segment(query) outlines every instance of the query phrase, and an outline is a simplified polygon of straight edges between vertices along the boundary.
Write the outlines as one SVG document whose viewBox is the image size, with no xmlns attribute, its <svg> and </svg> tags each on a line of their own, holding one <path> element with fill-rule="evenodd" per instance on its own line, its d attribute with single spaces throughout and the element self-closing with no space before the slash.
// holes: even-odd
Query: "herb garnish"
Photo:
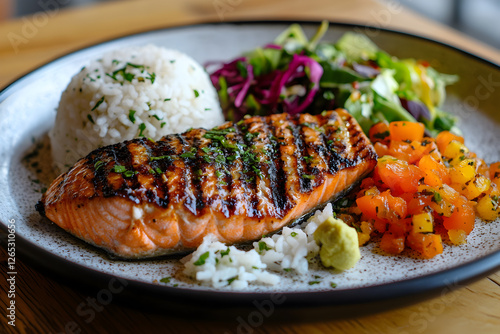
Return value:
<svg viewBox="0 0 500 334">
<path fill-rule="evenodd" d="M 134 110 L 129 110 L 129 116 L 128 116 L 130 120 L 133 124 L 135 124 L 135 120 L 136 120 L 134 116 L 134 114 L 137 112 Z"/>
<path fill-rule="evenodd" d="M 263 241 L 262 242 L 261 240 L 258 244 L 259 249 L 259 253 L 262 253 L 263 250 L 267 251 L 272 249 L 267 245 L 267 243 Z"/>
<path fill-rule="evenodd" d="M 195 263 L 194 261 L 194 265 L 199 266 L 205 264 L 206 259 L 209 257 L 210 253 L 208 251 L 204 253 L 203 253 Z"/>
<path fill-rule="evenodd" d="M 234 280 L 238 279 L 238 276 L 234 276 L 236 277 L 233 277 L 229 279 L 228 280 L 228 285 L 232 285 L 231 284 Z"/>
<path fill-rule="evenodd" d="M 439 203 L 442 199 L 441 195 L 437 192 L 434 192 L 432 200 L 433 201 L 436 203 Z"/>
<path fill-rule="evenodd" d="M 116 70 L 111 73 L 106 73 L 106 77 L 107 76 L 118 82 L 122 84 L 126 81 L 131 82 L 136 77 L 133 73 L 126 71 L 130 68 L 138 69 L 142 73 L 148 74 L 148 77 L 137 77 L 138 81 L 143 82 L 146 80 L 150 80 L 152 85 L 156 78 L 156 73 L 149 73 L 146 69 L 144 65 L 139 65 L 127 62 L 124 67 L 120 68 Z M 122 82 L 120 79 L 121 76 Z"/>
<path fill-rule="evenodd" d="M 100 161 L 98 161 L 94 164 L 94 168 L 96 172 L 104 163 L 105 162 L 98 160 Z"/>
<path fill-rule="evenodd" d="M 123 172 L 127 171 L 125 166 L 121 165 L 114 165 L 111 171 L 118 173 L 125 173 Z"/>
<path fill-rule="evenodd" d="M 142 122 L 139 126 L 139 131 L 140 129 L 139 136 L 140 137 L 144 137 L 143 131 L 146 129 L 146 125 L 143 123 Z"/>
<path fill-rule="evenodd" d="M 131 177 L 139 173 L 137 171 L 127 170 L 125 166 L 121 165 L 114 165 L 112 169 L 110 170 L 113 172 L 123 174 L 124 177 Z"/>
<path fill-rule="evenodd" d="M 139 173 L 136 171 L 127 170 L 122 174 L 126 177 L 131 177 Z"/>
<path fill-rule="evenodd" d="M 94 111 L 96 109 L 104 102 L 105 98 L 103 95 L 100 100 L 97 101 L 97 102 L 91 110 L 92 111 Z"/>
<path fill-rule="evenodd" d="M 227 249 L 226 251 L 222 251 L 220 252 L 221 256 L 221 258 L 225 256 L 225 255 L 229 255 L 230 249 L 231 248 L 227 248 Z"/>
<path fill-rule="evenodd" d="M 312 156 L 303 156 L 304 161 L 308 164 L 314 159 Z"/>
<path fill-rule="evenodd" d="M 197 150 L 195 147 L 192 147 L 189 152 L 182 153 L 180 156 L 182 158 L 191 158 L 191 159 L 195 157 L 195 154 Z"/>
<path fill-rule="evenodd" d="M 171 277 L 165 277 L 161 279 L 160 278 L 160 282 L 165 283 L 170 283 Z"/>
<path fill-rule="evenodd" d="M 150 157 L 150 161 L 160 160 L 165 159 L 171 159 L 171 156 L 167 155 L 163 155 L 163 156 L 154 157 Z"/>
</svg>

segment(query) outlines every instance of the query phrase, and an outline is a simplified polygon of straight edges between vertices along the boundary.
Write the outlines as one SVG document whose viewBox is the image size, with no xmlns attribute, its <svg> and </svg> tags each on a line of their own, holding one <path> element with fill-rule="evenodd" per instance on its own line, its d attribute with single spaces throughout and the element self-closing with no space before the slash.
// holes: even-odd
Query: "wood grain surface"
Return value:
<svg viewBox="0 0 500 334">
<path fill-rule="evenodd" d="M 196 0 L 192 1 L 134 0 L 109 2 L 97 5 L 61 11 L 57 5 L 68 0 L 42 0 L 51 10 L 20 19 L 0 22 L 0 88 L 5 87 L 9 82 L 50 60 L 82 47 L 128 34 L 152 29 L 203 22 L 256 19 L 328 19 L 334 21 L 370 24 L 376 27 L 397 29 L 433 38 L 467 50 L 500 64 L 500 52 L 407 10 L 394 1 L 354 0 L 349 1 L 333 0 L 274 0 Z M 16 263 L 16 327 L 9 326 L 5 317 L 10 300 L 8 280 L 7 253 L 0 246 L 0 304 L 1 308 L 0 333 L 399 333 L 498 333 L 500 328 L 500 272 L 437 298 L 410 306 L 368 316 L 342 320 L 302 323 L 290 322 L 275 323 L 271 317 L 255 328 L 242 327 L 238 319 L 222 322 L 203 321 L 194 313 L 191 319 L 180 319 L 168 314 L 154 314 L 143 312 L 138 308 L 129 308 L 112 302 L 104 307 L 96 307 L 91 320 L 77 315 L 79 304 L 91 302 L 98 292 L 70 287 L 39 272 L 18 259 Z"/>
</svg>

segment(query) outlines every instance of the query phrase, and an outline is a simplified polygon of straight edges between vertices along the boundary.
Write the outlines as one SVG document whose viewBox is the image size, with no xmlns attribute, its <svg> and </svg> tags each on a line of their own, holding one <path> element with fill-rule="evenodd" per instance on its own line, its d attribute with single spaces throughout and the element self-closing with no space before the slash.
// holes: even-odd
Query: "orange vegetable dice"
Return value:
<svg viewBox="0 0 500 334">
<path fill-rule="evenodd" d="M 384 251 L 390 254 L 397 254 L 401 253 L 404 249 L 405 245 L 405 237 L 403 236 L 397 236 L 391 233 L 387 232 L 382 236 L 380 244 L 380 248 Z"/>
<path fill-rule="evenodd" d="M 425 127 L 422 123 L 402 121 L 398 121 L 396 122 L 391 122 L 389 125 L 389 129 L 391 140 L 400 141 L 422 141 L 424 135 Z"/>
<path fill-rule="evenodd" d="M 475 214 L 474 207 L 464 197 L 460 196 L 457 200 L 455 204 L 455 208 L 453 212 L 449 217 L 443 216 L 443 226 L 448 230 L 463 230 L 468 235 L 472 230 L 474 226 L 475 220 Z"/>
<path fill-rule="evenodd" d="M 387 154 L 401 160 L 403 160 L 411 164 L 413 164 L 420 160 L 424 155 L 428 153 L 426 147 L 422 146 L 420 142 L 410 142 L 396 141 L 392 140 L 390 143 Z"/>
<path fill-rule="evenodd" d="M 449 172 L 446 166 L 441 162 L 436 161 L 433 157 L 429 155 L 424 155 L 418 163 L 418 167 L 425 173 L 424 183 L 430 186 L 437 187 L 441 186 L 443 183 L 450 184 L 450 177 Z"/>
<path fill-rule="evenodd" d="M 492 164 L 491 163 L 489 170 L 489 176 L 493 183 L 494 182 L 499 188 L 500 186 L 500 162 L 496 162 Z"/>
<path fill-rule="evenodd" d="M 448 131 L 443 131 L 438 134 L 436 138 L 436 142 L 440 152 L 444 152 L 449 143 L 454 140 L 458 141 L 463 144 L 464 142 L 464 138 L 460 136 L 454 134 Z"/>
<path fill-rule="evenodd" d="M 378 156 L 381 156 L 388 155 L 389 149 L 387 145 L 380 142 L 376 142 L 374 145 L 374 148 Z"/>
<path fill-rule="evenodd" d="M 411 194 L 407 193 L 400 196 L 406 201 L 407 205 L 407 215 L 413 215 L 421 213 L 427 210 L 430 206 L 432 202 L 432 195 L 426 195 L 419 193 Z"/>
<path fill-rule="evenodd" d="M 424 258 L 429 259 L 443 252 L 443 248 L 442 241 L 440 235 L 434 234 L 410 233 L 407 238 L 407 243 L 410 248 L 416 251 Z"/>
<path fill-rule="evenodd" d="M 377 171 L 380 178 L 393 192 L 396 196 L 402 193 L 414 193 L 418 191 L 419 180 L 425 176 L 425 173 L 420 170 L 417 166 L 409 164 L 405 161 L 386 156 L 379 159 L 377 166 Z"/>
<path fill-rule="evenodd" d="M 377 195 L 371 195 L 363 196 L 357 199 L 356 203 L 363 214 L 369 219 L 380 220 L 384 222 L 392 221 L 396 221 L 406 217 L 407 211 L 406 202 L 401 198 L 392 196 L 388 190 Z"/>
<path fill-rule="evenodd" d="M 411 231 L 412 227 L 412 219 L 410 218 L 404 218 L 406 219 L 402 219 L 391 221 L 388 226 L 388 231 L 396 235 L 404 235 Z"/>
<path fill-rule="evenodd" d="M 458 245 L 466 243 L 466 239 L 467 235 L 464 230 L 448 230 L 448 232 L 447 232 L 450 242 L 454 244 L 454 245 Z"/>
<path fill-rule="evenodd" d="M 389 142 L 390 138 L 389 124 L 386 122 L 380 122 L 375 124 L 370 128 L 369 133 L 369 137 L 372 143 L 382 142 L 387 143 Z"/>
</svg>

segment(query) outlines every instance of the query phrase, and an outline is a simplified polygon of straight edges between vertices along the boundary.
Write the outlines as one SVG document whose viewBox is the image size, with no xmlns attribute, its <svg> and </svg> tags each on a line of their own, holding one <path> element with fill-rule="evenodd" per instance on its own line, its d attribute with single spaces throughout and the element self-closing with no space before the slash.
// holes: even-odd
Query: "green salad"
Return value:
<svg viewBox="0 0 500 334">
<path fill-rule="evenodd" d="M 238 121 L 246 115 L 267 115 L 275 113 L 287 112 L 293 114 L 304 112 L 317 114 L 323 111 L 338 108 L 345 108 L 357 119 L 366 133 L 373 124 L 382 121 L 418 121 L 425 124 L 428 134 L 434 135 L 443 130 L 458 132 L 455 117 L 441 109 L 446 96 L 445 87 L 457 81 L 457 76 L 439 73 L 426 62 L 413 59 L 399 59 L 380 49 L 365 35 L 351 32 L 345 33 L 336 43 L 320 41 L 328 28 L 328 22 L 323 22 L 312 38 L 308 39 L 299 24 L 293 24 L 276 38 L 273 43 L 257 48 L 227 63 L 211 64 L 208 68 L 212 82 L 217 89 L 226 120 Z"/>
</svg>

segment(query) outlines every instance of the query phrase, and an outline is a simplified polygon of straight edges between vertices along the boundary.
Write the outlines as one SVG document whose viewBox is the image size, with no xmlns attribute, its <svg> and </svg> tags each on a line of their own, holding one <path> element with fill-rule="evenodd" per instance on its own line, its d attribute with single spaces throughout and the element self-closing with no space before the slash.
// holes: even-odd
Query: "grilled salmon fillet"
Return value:
<svg viewBox="0 0 500 334">
<path fill-rule="evenodd" d="M 97 149 L 77 162 L 69 171 L 59 176 L 51 185 L 37 205 L 37 210 L 66 231 L 119 257 L 126 258 L 142 258 L 195 249 L 207 234 L 214 234 L 220 242 L 231 244 L 254 240 L 265 234 L 276 231 L 312 210 L 332 200 L 370 172 L 376 164 L 376 153 L 354 118 L 344 110 L 339 109 L 317 115 L 301 114 L 297 115 L 277 114 L 265 117 L 254 116 L 235 123 L 229 122 L 211 130 L 193 129 L 181 134 L 168 135 L 157 141 L 141 138 Z"/>
</svg>

